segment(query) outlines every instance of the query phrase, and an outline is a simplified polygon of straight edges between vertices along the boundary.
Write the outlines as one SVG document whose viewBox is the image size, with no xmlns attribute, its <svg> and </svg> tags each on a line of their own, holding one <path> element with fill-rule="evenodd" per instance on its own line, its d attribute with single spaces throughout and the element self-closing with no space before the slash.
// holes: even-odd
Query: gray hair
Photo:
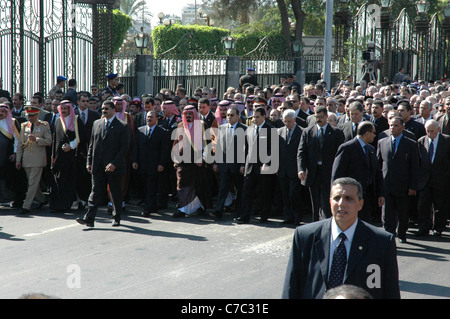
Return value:
<svg viewBox="0 0 450 319">
<path fill-rule="evenodd" d="M 296 114 L 294 110 L 290 109 L 286 110 L 284 110 L 283 115 L 282 113 L 283 120 L 289 118 L 295 120 L 296 118 Z"/>
</svg>

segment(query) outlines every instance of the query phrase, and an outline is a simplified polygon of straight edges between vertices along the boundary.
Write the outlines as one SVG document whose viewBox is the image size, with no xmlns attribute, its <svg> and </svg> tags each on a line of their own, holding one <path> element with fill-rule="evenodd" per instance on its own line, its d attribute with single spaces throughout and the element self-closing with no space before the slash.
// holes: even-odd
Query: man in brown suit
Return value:
<svg viewBox="0 0 450 319">
<path fill-rule="evenodd" d="M 26 173 L 28 180 L 28 187 L 26 197 L 22 207 L 21 214 L 25 214 L 30 213 L 32 203 L 35 196 L 39 203 L 37 207 L 39 208 L 46 204 L 46 200 L 40 189 L 39 184 L 43 169 L 47 164 L 46 146 L 50 146 L 52 142 L 52 137 L 50 127 L 48 123 L 44 121 L 38 120 L 39 108 L 32 106 L 27 106 L 26 110 L 28 121 L 21 124 L 21 134 L 18 143 L 16 158 L 16 169 L 23 167 Z"/>
</svg>

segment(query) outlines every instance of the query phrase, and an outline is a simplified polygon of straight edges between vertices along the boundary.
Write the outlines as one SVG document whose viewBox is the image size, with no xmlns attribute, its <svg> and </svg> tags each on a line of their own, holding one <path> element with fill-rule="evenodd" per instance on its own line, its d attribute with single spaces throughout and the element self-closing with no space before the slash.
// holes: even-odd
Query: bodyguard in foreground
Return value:
<svg viewBox="0 0 450 319">
<path fill-rule="evenodd" d="M 357 181 L 351 178 L 345 177 L 337 179 L 333 182 L 330 201 L 332 214 L 332 218 L 298 227 L 295 232 L 291 254 L 288 264 L 282 298 L 289 298 L 320 299 L 327 290 L 344 284 L 348 284 L 360 287 L 368 291 L 374 299 L 396 299 L 400 298 L 395 240 L 395 236 L 358 219 L 358 213 L 363 206 L 362 187 Z"/>
</svg>

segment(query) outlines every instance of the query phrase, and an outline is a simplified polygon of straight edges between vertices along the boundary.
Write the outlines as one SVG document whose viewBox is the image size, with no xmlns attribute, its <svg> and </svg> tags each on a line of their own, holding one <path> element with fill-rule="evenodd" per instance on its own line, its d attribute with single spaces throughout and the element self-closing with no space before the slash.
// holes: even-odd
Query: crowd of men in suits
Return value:
<svg viewBox="0 0 450 319">
<path fill-rule="evenodd" d="M 259 222 L 265 223 L 275 215 L 281 216 L 284 224 L 301 225 L 304 220 L 317 221 L 331 216 L 329 196 L 332 182 L 339 177 L 353 177 L 363 186 L 364 202 L 359 218 L 372 223 L 382 223 L 385 229 L 405 241 L 409 222 L 418 223 L 417 236 L 441 235 L 447 224 L 449 206 L 450 154 L 450 88 L 447 82 L 391 83 L 350 83 L 342 81 L 328 91 L 324 81 L 299 87 L 293 76 L 282 77 L 279 84 L 263 86 L 242 82 L 238 88 L 229 88 L 220 97 L 214 88 L 198 87 L 190 96 L 181 84 L 175 90 L 161 89 L 157 96 L 146 95 L 132 98 L 124 92 L 116 74 L 108 74 L 108 86 L 101 90 L 94 84 L 89 92 L 77 91 L 76 80 L 70 79 L 64 93 L 67 78 L 60 76 L 49 94 L 36 93 L 26 104 L 23 94 L 16 93 L 0 102 L 1 181 L 15 196 L 10 206 L 25 214 L 48 203 L 54 212 L 67 212 L 76 201 L 79 210 L 87 210 L 85 216 L 76 220 L 81 224 L 93 227 L 98 206 L 105 204 L 114 218 L 113 226 L 119 226 L 122 212 L 131 197 L 136 198 L 145 217 L 168 207 L 171 198 L 179 203 L 174 218 L 195 214 L 206 215 L 207 209 L 213 217 L 220 220 L 225 212 L 234 210 L 234 220 L 239 224 L 249 223 L 254 215 L 260 215 Z M 43 196 L 41 189 L 49 191 L 49 197 Z"/>
</svg>

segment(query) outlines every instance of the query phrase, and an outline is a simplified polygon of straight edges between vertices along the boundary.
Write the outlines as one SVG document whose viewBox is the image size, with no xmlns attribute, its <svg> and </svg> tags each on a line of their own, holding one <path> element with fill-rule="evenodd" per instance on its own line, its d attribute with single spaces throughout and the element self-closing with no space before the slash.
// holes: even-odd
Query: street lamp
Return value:
<svg viewBox="0 0 450 319">
<path fill-rule="evenodd" d="M 380 0 L 381 4 L 381 7 L 384 9 L 389 9 L 391 6 L 393 1 L 391 0 Z"/>
<path fill-rule="evenodd" d="M 426 0 L 421 0 L 416 2 L 417 13 L 420 15 L 422 15 L 428 12 L 429 6 L 430 6 L 428 1 Z"/>
<path fill-rule="evenodd" d="M 144 30 L 143 25 L 140 29 L 140 33 L 138 33 L 135 37 L 135 44 L 137 48 L 141 50 L 141 56 L 143 53 L 143 49 L 146 48 L 147 48 L 149 41 L 149 35 L 145 33 L 144 34 Z"/>
<path fill-rule="evenodd" d="M 302 49 L 302 45 L 300 40 L 295 40 L 292 44 L 293 51 L 296 57 L 300 54 Z"/>
<path fill-rule="evenodd" d="M 161 25 L 163 23 L 163 19 L 165 15 L 163 12 L 159 12 L 161 13 L 158 13 L 157 17 L 159 18 L 160 22 Z"/>
<path fill-rule="evenodd" d="M 444 7 L 443 12 L 444 10 L 444 15 L 446 19 L 450 18 L 450 0 L 449 0 L 448 4 Z"/>
<path fill-rule="evenodd" d="M 222 40 L 222 42 L 226 51 L 228 51 L 228 56 L 230 53 L 230 51 L 235 49 L 235 39 L 232 37 L 230 31 L 229 34 L 225 37 Z"/>
<path fill-rule="evenodd" d="M 427 63 L 428 55 L 428 43 L 429 39 L 428 35 L 430 26 L 426 16 L 426 14 L 429 8 L 429 3 L 425 0 L 421 0 L 416 2 L 416 6 L 418 15 L 415 21 L 415 30 L 417 34 L 418 52 L 419 52 L 417 56 L 418 74 L 419 79 L 427 79 L 428 67 Z"/>
<path fill-rule="evenodd" d="M 213 26 L 214 24 L 214 23 L 206 13 L 204 15 L 204 11 L 203 8 L 200 8 L 198 11 L 199 15 L 201 19 L 205 20 L 206 24 L 209 26 Z"/>
</svg>

